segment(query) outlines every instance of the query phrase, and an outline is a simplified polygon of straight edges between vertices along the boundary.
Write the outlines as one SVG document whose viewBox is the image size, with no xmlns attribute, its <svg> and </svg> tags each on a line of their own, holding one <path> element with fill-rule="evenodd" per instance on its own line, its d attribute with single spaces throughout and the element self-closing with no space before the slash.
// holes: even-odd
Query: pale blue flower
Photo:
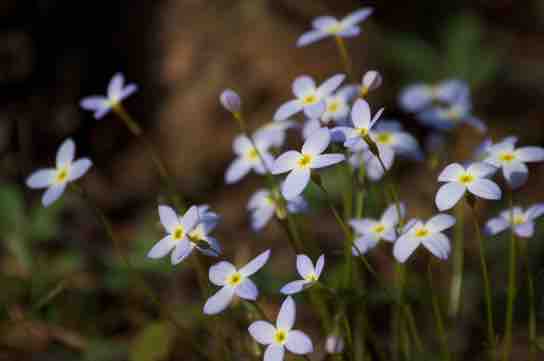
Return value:
<svg viewBox="0 0 544 361">
<path fill-rule="evenodd" d="M 470 100 L 468 97 L 462 97 L 456 102 L 443 105 L 435 105 L 417 114 L 417 118 L 422 124 L 435 129 L 446 131 L 451 130 L 463 123 L 470 125 L 480 132 L 484 133 L 487 129 L 487 126 L 478 118 L 473 115 L 472 116 Z"/>
<path fill-rule="evenodd" d="M 535 227 L 535 220 L 544 214 L 544 203 L 540 203 L 530 207 L 525 211 L 520 207 L 515 207 L 502 211 L 498 217 L 490 219 L 486 224 L 485 230 L 488 235 L 495 235 L 509 228 L 513 227 L 514 233 L 518 236 L 524 238 L 529 238 L 534 235 Z"/>
<path fill-rule="evenodd" d="M 468 86 L 465 82 L 458 80 L 446 80 L 434 85 L 422 83 L 418 83 L 408 86 L 402 90 L 399 99 L 400 106 L 406 111 L 416 113 L 438 103 L 446 105 L 456 103 L 459 99 L 469 97 L 469 90 Z"/>
<path fill-rule="evenodd" d="M 281 288 L 280 292 L 286 295 L 291 295 L 300 292 L 305 289 L 310 287 L 318 282 L 324 267 L 325 261 L 324 255 L 320 256 L 317 261 L 315 267 L 314 266 L 310 258 L 307 255 L 301 254 L 297 256 L 296 263 L 297 271 L 302 279 L 290 282 L 285 285 Z"/>
<path fill-rule="evenodd" d="M 231 89 L 226 89 L 221 93 L 220 98 L 220 102 L 225 109 L 230 112 L 234 114 L 240 113 L 241 111 L 241 101 L 240 97 L 236 92 Z"/>
<path fill-rule="evenodd" d="M 95 112 L 94 113 L 94 118 L 98 120 L 102 118 L 123 101 L 138 90 L 138 86 L 132 83 L 124 85 L 124 77 L 122 73 L 117 73 L 112 78 L 109 83 L 106 96 L 95 95 L 83 98 L 80 103 L 80 105 L 83 109 Z"/>
<path fill-rule="evenodd" d="M 286 218 L 285 211 L 281 205 L 280 195 L 265 189 L 260 189 L 252 195 L 248 203 L 247 208 L 250 213 L 251 226 L 254 231 L 257 231 L 263 228 L 275 214 L 280 219 Z M 307 203 L 301 195 L 287 201 L 287 211 L 290 213 L 298 213 L 306 211 L 308 207 Z"/>
<path fill-rule="evenodd" d="M 280 148 L 284 145 L 287 134 L 287 130 L 296 126 L 295 122 L 291 120 L 284 120 L 282 121 L 274 121 L 266 124 L 258 128 L 254 134 L 254 138 L 269 144 L 273 147 Z"/>
<path fill-rule="evenodd" d="M 367 147 L 367 143 L 364 137 L 370 136 L 370 131 L 383 112 L 383 108 L 379 109 L 372 118 L 369 104 L 363 99 L 358 99 L 353 106 L 351 112 L 352 127 L 346 127 L 349 128 L 345 131 L 346 139 L 344 146 L 354 151 L 359 151 Z"/>
<path fill-rule="evenodd" d="M 236 183 L 252 170 L 259 174 L 265 174 L 268 168 L 273 163 L 273 156 L 269 153 L 270 143 L 263 137 L 258 138 L 254 137 L 255 148 L 250 139 L 244 135 L 238 135 L 233 142 L 233 150 L 236 155 L 236 158 L 227 169 L 225 175 L 225 182 L 228 184 Z M 261 158 L 264 160 L 264 165 Z"/>
</svg>

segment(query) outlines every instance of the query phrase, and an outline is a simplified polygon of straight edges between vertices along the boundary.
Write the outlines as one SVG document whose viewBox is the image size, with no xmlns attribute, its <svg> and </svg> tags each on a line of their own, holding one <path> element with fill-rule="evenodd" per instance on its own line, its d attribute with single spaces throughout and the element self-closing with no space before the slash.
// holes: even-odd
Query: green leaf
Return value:
<svg viewBox="0 0 544 361">
<path fill-rule="evenodd" d="M 0 188 L 0 229 L 3 233 L 15 231 L 18 225 L 24 218 L 24 206 L 21 190 L 16 185 L 2 185 Z"/>
<path fill-rule="evenodd" d="M 172 348 L 175 335 L 173 327 L 168 322 L 157 322 L 148 325 L 139 333 L 135 337 L 132 343 L 130 351 L 130 361 L 161 361 L 166 359 L 170 353 Z"/>
</svg>

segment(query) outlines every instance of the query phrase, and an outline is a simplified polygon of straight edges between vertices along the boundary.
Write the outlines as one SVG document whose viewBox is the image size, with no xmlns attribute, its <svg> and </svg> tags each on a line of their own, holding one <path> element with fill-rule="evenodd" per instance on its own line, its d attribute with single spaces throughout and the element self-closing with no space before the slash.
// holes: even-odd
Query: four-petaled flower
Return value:
<svg viewBox="0 0 544 361">
<path fill-rule="evenodd" d="M 124 77 L 122 73 L 117 73 L 111 78 L 107 91 L 107 96 L 94 95 L 83 98 L 80 103 L 81 107 L 86 110 L 93 111 L 95 120 L 101 119 L 113 109 L 121 104 L 121 102 L 138 90 L 137 84 L 130 84 L 124 85 Z"/>
<path fill-rule="evenodd" d="M 441 232 L 455 225 L 455 218 L 446 214 L 438 214 L 430 219 L 425 223 L 417 219 L 410 220 L 404 228 L 403 233 L 395 242 L 393 252 L 394 256 L 399 262 L 404 263 L 408 258 L 418 247 L 421 244 L 431 252 L 435 256 L 442 260 L 447 259 L 451 249 L 449 239 Z"/>
<path fill-rule="evenodd" d="M 314 266 L 310 258 L 307 255 L 301 254 L 297 255 L 296 264 L 297 270 L 302 279 L 290 282 L 285 285 L 281 288 L 280 292 L 284 294 L 289 295 L 297 293 L 311 286 L 316 283 L 319 279 L 321 275 L 324 265 L 325 259 L 324 255 L 321 255 Z"/>
<path fill-rule="evenodd" d="M 447 183 L 441 186 L 436 195 L 435 200 L 437 208 L 441 211 L 450 209 L 460 200 L 467 190 L 471 193 L 479 197 L 490 200 L 497 200 L 501 198 L 502 194 L 501 190 L 497 184 L 487 178 L 495 172 L 496 168 L 488 164 L 481 162 L 476 162 L 465 168 L 461 165 L 457 163 L 450 164 L 442 171 L 438 178 L 438 181 Z"/>
<path fill-rule="evenodd" d="M 314 132 L 302 146 L 301 152 L 295 151 L 288 151 L 279 156 L 275 161 L 271 170 L 273 174 L 280 174 L 290 172 L 281 187 L 282 195 L 288 200 L 295 198 L 303 192 L 310 180 L 311 170 L 330 166 L 345 160 L 344 154 L 322 154 L 326 149 L 330 142 L 330 133 L 328 129 L 323 128 Z"/>
<path fill-rule="evenodd" d="M 246 175 L 253 169 L 258 174 L 262 174 L 266 173 L 267 169 L 273 162 L 273 158 L 269 151 L 270 144 L 262 137 L 258 138 L 254 137 L 254 145 L 246 135 L 238 135 L 233 142 L 233 150 L 237 157 L 229 166 L 225 174 L 225 183 L 230 184 L 237 182 Z"/>
<path fill-rule="evenodd" d="M 488 156 L 484 161 L 496 167 L 501 168 L 505 179 L 512 188 L 517 188 L 525 184 L 528 177 L 528 168 L 526 163 L 544 161 L 544 148 L 541 147 L 531 146 L 515 148 L 516 138 L 506 138 L 510 141 L 503 141 L 497 144 L 490 146 L 487 150 Z"/>
<path fill-rule="evenodd" d="M 419 112 L 430 106 L 434 103 L 449 104 L 455 103 L 461 98 L 467 97 L 469 94 L 469 89 L 467 84 L 459 80 L 445 80 L 435 85 L 420 83 L 407 86 L 401 93 L 399 101 L 402 108 L 409 112 Z"/>
<path fill-rule="evenodd" d="M 267 346 L 264 355 L 264 361 L 282 361 L 284 357 L 285 349 L 297 355 L 304 355 L 313 352 L 313 345 L 311 340 L 306 334 L 301 331 L 292 329 L 295 321 L 296 311 L 296 307 L 293 300 L 290 296 L 285 299 L 281 306 L 275 326 L 267 321 L 262 320 L 253 322 L 248 329 L 251 336 L 259 343 Z"/>
<path fill-rule="evenodd" d="M 293 93 L 297 98 L 287 102 L 279 107 L 274 116 L 274 121 L 281 121 L 290 117 L 303 110 L 306 115 L 310 118 L 319 118 L 324 112 L 326 107 L 325 102 L 325 98 L 332 94 L 338 88 L 345 78 L 344 74 L 337 74 L 327 80 L 317 88 L 315 82 L 311 77 L 304 75 L 296 78 L 293 83 L 292 88 Z"/>
<path fill-rule="evenodd" d="M 355 231 L 357 237 L 354 242 L 353 251 L 353 255 L 360 255 L 364 254 L 369 250 L 376 246 L 381 239 L 390 242 L 394 242 L 397 238 L 397 232 L 396 228 L 400 221 L 399 216 L 399 211 L 401 219 L 405 216 L 405 206 L 401 203 L 397 208 L 396 204 L 390 205 L 385 211 L 379 220 L 368 218 L 351 220 L 350 224 Z"/>
<path fill-rule="evenodd" d="M 524 212 L 521 207 L 516 207 L 502 211 L 498 217 L 490 219 L 486 224 L 485 229 L 488 234 L 493 235 L 497 234 L 511 227 L 516 235 L 523 238 L 529 238 L 533 236 L 535 227 L 534 223 L 536 219 L 544 214 L 544 203 L 540 203 L 530 207 Z"/>
<path fill-rule="evenodd" d="M 213 284 L 222 287 L 219 291 L 209 298 L 205 304 L 203 310 L 205 314 L 211 315 L 220 313 L 231 303 L 232 299 L 235 295 L 247 300 L 256 300 L 258 296 L 258 290 L 255 284 L 248 278 L 265 265 L 270 255 L 270 250 L 267 250 L 239 269 L 227 261 L 218 262 L 209 269 L 209 279 Z"/>
<path fill-rule="evenodd" d="M 318 41 L 329 36 L 342 37 L 347 38 L 356 36 L 360 34 L 361 30 L 358 24 L 368 18 L 372 14 L 373 10 L 372 8 L 363 8 L 349 14 L 341 20 L 339 20 L 331 16 L 322 16 L 313 20 L 312 25 L 313 29 L 303 34 L 297 41 L 297 46 L 302 47 Z"/>
<path fill-rule="evenodd" d="M 47 207 L 57 200 L 63 193 L 68 183 L 75 181 L 84 175 L 92 165 L 91 159 L 86 158 L 82 158 L 74 161 L 75 153 L 75 142 L 71 139 L 67 139 L 62 143 L 57 152 L 56 159 L 56 168 L 39 169 L 28 177 L 26 181 L 27 187 L 35 189 L 48 188 L 42 197 L 42 203 L 44 207 Z"/>
<path fill-rule="evenodd" d="M 285 219 L 286 215 L 286 212 L 293 213 L 299 213 L 305 211 L 308 207 L 307 203 L 302 196 L 298 196 L 288 201 L 287 202 L 287 210 L 282 204 L 279 192 L 275 191 L 270 191 L 266 189 L 261 189 L 253 194 L 248 203 L 247 208 L 250 213 L 251 226 L 254 231 L 261 230 L 276 213 L 277 219 Z"/>
<path fill-rule="evenodd" d="M 369 104 L 363 99 L 357 99 L 351 111 L 351 119 L 354 127 L 348 127 L 345 131 L 346 140 L 344 144 L 347 147 L 355 151 L 363 149 L 367 147 L 367 137 L 370 137 L 370 131 L 383 112 L 383 108 L 379 109 L 374 115 L 374 117 L 371 116 L 371 112 Z"/>
</svg>

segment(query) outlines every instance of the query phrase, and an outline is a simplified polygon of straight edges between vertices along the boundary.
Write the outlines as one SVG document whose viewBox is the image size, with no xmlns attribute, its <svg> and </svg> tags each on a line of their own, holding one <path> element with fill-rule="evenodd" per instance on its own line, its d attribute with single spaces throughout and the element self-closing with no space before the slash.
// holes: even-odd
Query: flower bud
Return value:
<svg viewBox="0 0 544 361">
<path fill-rule="evenodd" d="M 372 71 L 367 71 L 364 75 L 362 79 L 362 86 L 361 84 L 360 92 L 362 97 L 366 96 L 369 92 L 374 90 L 381 86 L 382 82 L 382 77 L 380 73 L 374 70 L 370 70 Z"/>
<path fill-rule="evenodd" d="M 335 354 L 340 353 L 343 351 L 344 347 L 344 342 L 342 337 L 338 335 L 334 334 L 332 334 L 327 337 L 325 345 L 325 348 L 328 354 Z"/>
<path fill-rule="evenodd" d="M 230 89 L 226 89 L 221 93 L 220 97 L 220 101 L 223 107 L 228 111 L 234 114 L 239 114 L 241 110 L 241 100 L 238 94 L 232 90 Z"/>
</svg>

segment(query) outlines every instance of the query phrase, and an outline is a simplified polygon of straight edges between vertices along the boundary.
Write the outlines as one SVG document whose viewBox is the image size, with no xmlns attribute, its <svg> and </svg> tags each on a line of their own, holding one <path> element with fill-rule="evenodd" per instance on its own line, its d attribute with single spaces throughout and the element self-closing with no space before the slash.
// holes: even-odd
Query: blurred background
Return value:
<svg viewBox="0 0 544 361">
<path fill-rule="evenodd" d="M 241 94 L 252 129 L 270 121 L 276 108 L 291 96 L 291 81 L 303 72 L 322 80 L 343 69 L 332 39 L 299 50 L 294 46 L 299 34 L 309 29 L 312 17 L 328 14 L 342 16 L 362 6 L 375 6 L 375 12 L 363 26 L 363 35 L 347 42 L 358 75 L 375 68 L 383 74 L 385 84 L 368 99 L 375 110 L 384 105 L 387 117 L 398 119 L 423 142 L 428 132 L 398 108 L 397 98 L 401 88 L 414 81 L 432 82 L 450 78 L 464 79 L 471 85 L 474 113 L 489 125 L 489 135 L 496 139 L 515 133 L 523 145 L 544 145 L 544 2 L 537 0 L 419 1 L 289 0 L 187 0 L 103 1 L 1 0 L 0 9 L 0 360 L 113 361 L 205 360 L 226 353 L 229 359 L 250 359 L 243 346 L 250 342 L 243 318 L 203 317 L 201 310 L 204 300 L 189 261 L 173 267 L 167 261 L 150 261 L 144 255 L 162 235 L 155 206 L 165 200 L 153 164 L 141 144 L 113 114 L 99 121 L 78 107 L 83 96 L 104 93 L 111 75 L 120 71 L 141 89 L 124 104 L 154 143 L 175 177 L 178 189 L 190 202 L 210 204 L 223 218 L 216 234 L 225 249 L 225 257 L 239 265 L 271 246 L 272 260 L 257 277 L 264 309 L 274 318 L 279 300 L 278 287 L 295 276 L 294 256 L 280 227 L 271 224 L 260 234 L 251 233 L 245 208 L 249 196 L 263 183 L 254 175 L 233 186 L 224 185 L 223 174 L 233 157 L 231 142 L 239 130 L 217 101 L 221 90 L 230 86 Z M 35 169 L 52 165 L 58 145 L 67 137 L 75 138 L 78 156 L 90 156 L 95 165 L 80 183 L 113 221 L 115 234 L 122 242 L 122 251 L 139 271 L 140 278 L 132 277 L 84 200 L 70 192 L 52 207 L 44 210 L 39 201 L 41 192 L 25 189 L 23 180 Z M 476 247 L 467 228 L 467 273 L 461 321 L 449 330 L 453 349 L 465 360 L 479 359 L 483 346 L 485 326 Z M 399 162 L 394 169 L 410 214 L 427 217 L 434 212 L 432 200 L 438 187 L 435 174 L 423 163 Z M 327 255 L 329 277 L 335 278 L 335 259 L 341 259 L 341 231 L 318 199 L 311 218 L 303 223 L 307 238 Z M 489 247 L 498 321 L 497 328 L 501 332 L 506 280 L 505 237 L 494 237 Z M 517 308 L 513 359 L 525 360 L 527 350 L 525 284 L 521 282 Z M 484 137 L 470 128 L 459 128 L 447 159 L 467 160 Z M 539 321 L 543 320 L 543 253 L 541 228 L 531 245 Z M 544 201 L 544 166 L 532 167 L 529 181 L 516 198 L 523 205 Z M 318 348 L 312 360 L 322 359 L 324 337 L 317 318 L 301 300 L 297 325 L 310 333 Z M 377 304 L 374 320 L 378 337 L 388 337 L 388 308 Z M 384 247 L 371 256 L 372 261 L 387 278 L 391 270 L 390 250 Z M 161 307 L 151 301 L 141 284 L 142 278 L 157 293 Z M 504 204 L 494 203 L 481 210 L 485 218 L 495 214 Z M 371 199 L 367 212 L 380 214 L 380 201 Z M 166 320 L 171 313 L 181 322 L 183 333 Z M 440 268 L 447 292 L 448 264 Z M 415 300 L 417 309 L 426 310 L 426 301 Z M 424 311 L 420 323 L 432 325 Z M 414 283 L 414 293 L 426 284 Z M 419 268 L 417 259 L 409 267 Z M 243 309 L 227 311 L 239 315 Z M 293 136 L 292 145 L 301 142 Z"/>
</svg>

